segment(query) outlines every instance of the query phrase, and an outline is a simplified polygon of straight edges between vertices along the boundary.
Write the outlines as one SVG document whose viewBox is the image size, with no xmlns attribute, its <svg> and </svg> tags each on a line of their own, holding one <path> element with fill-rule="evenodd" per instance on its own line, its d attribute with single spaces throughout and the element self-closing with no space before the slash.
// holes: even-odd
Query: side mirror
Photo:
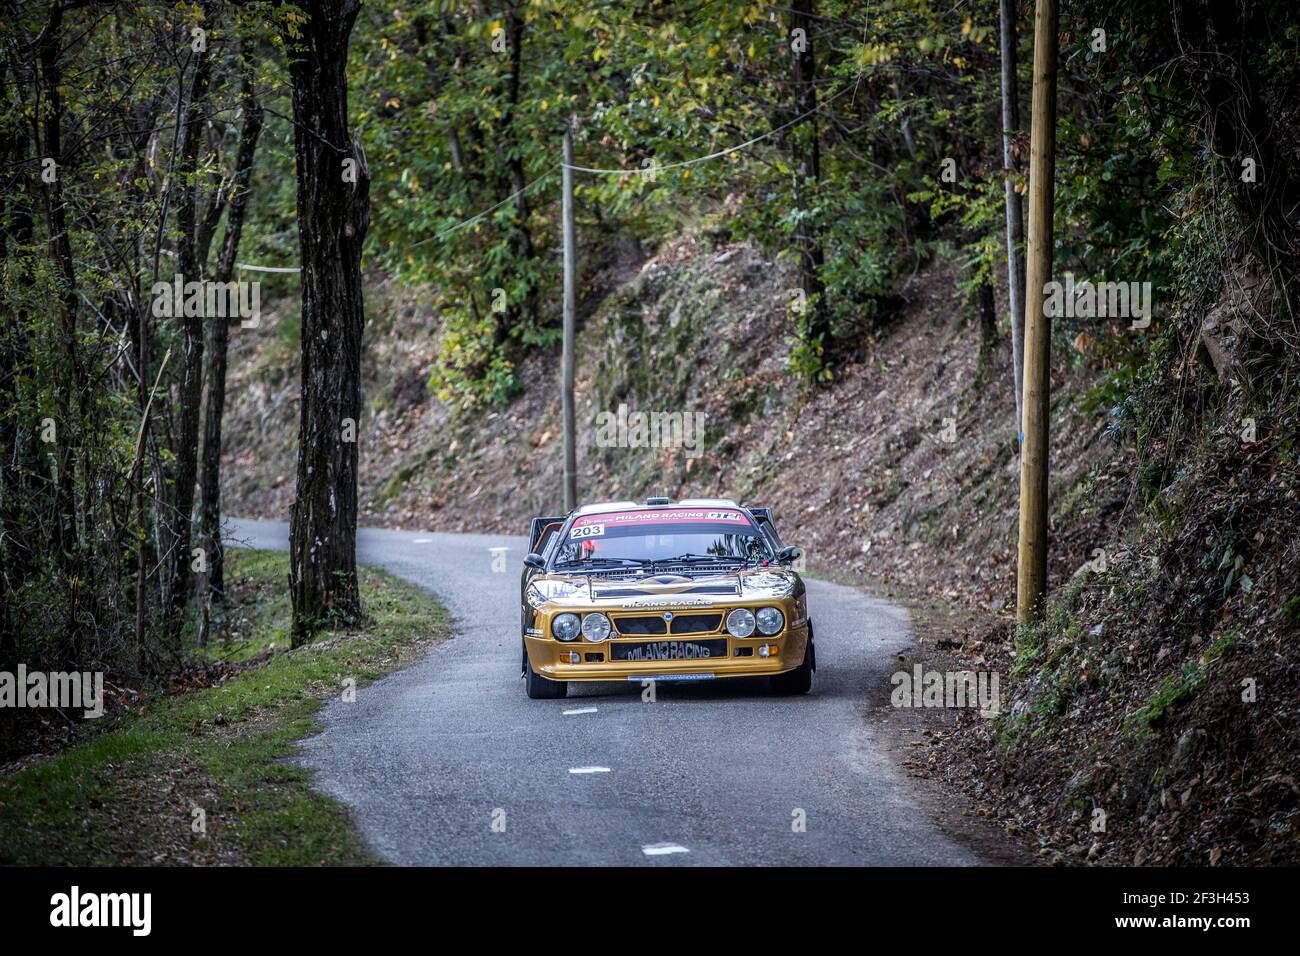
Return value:
<svg viewBox="0 0 1300 956">
<path fill-rule="evenodd" d="M 793 546 L 788 546 L 781 549 L 777 557 L 777 563 L 783 565 L 789 564 L 799 560 L 802 556 L 802 552 L 800 548 Z"/>
<path fill-rule="evenodd" d="M 540 554 L 534 553 L 528 553 L 523 560 L 526 566 L 540 570 L 545 568 L 545 560 Z"/>
</svg>

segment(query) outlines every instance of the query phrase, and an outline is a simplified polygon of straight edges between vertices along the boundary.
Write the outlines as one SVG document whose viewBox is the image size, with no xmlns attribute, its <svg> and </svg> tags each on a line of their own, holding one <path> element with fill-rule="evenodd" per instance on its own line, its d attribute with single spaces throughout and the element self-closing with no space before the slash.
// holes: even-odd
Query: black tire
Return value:
<svg viewBox="0 0 1300 956">
<path fill-rule="evenodd" d="M 803 660 L 800 666 L 791 671 L 770 677 L 769 680 L 771 689 L 774 693 L 782 695 L 799 695 L 806 694 L 811 690 L 813 674 L 815 667 L 815 652 L 811 631 Z"/>
<path fill-rule="evenodd" d="M 530 662 L 525 653 L 524 668 L 524 676 L 527 696 L 531 699 L 558 699 L 567 697 L 567 682 L 550 680 L 535 673 L 532 668 Z"/>
</svg>

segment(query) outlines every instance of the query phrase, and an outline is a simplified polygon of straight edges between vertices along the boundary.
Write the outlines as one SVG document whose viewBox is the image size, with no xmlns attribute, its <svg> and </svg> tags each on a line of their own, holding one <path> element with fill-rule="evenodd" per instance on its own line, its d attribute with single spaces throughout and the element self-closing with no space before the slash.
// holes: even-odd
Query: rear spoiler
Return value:
<svg viewBox="0 0 1300 956">
<path fill-rule="evenodd" d="M 555 524 L 561 524 L 567 516 L 550 517 L 544 516 L 539 516 L 531 518 L 528 552 L 533 553 L 546 527 Z"/>
</svg>

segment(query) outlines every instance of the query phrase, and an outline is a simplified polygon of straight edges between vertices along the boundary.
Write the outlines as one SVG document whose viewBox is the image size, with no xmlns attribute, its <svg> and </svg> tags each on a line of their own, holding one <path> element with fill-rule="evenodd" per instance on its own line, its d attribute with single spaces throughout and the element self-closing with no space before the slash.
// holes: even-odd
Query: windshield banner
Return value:
<svg viewBox="0 0 1300 956">
<path fill-rule="evenodd" d="M 749 522 L 743 513 L 735 509 L 666 509 L 592 514 L 577 518 L 573 523 L 571 537 L 602 537 L 608 529 L 669 524 L 712 522 L 733 523 L 748 526 Z M 592 527 L 593 531 L 580 530 Z"/>
</svg>

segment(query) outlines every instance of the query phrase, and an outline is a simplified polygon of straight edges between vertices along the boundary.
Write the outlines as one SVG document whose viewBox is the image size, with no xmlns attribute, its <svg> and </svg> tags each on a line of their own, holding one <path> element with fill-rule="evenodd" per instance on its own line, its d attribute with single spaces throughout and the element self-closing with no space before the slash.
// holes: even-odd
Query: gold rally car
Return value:
<svg viewBox="0 0 1300 956">
<path fill-rule="evenodd" d="M 534 517 L 521 580 L 522 670 L 530 699 L 564 698 L 570 681 L 692 681 L 766 675 L 777 693 L 801 694 L 810 691 L 816 659 L 804 583 L 791 566 L 800 558 L 799 548 L 782 547 L 768 508 L 745 508 L 730 500 L 649 498 L 643 505 L 628 501 L 589 505 L 560 517 Z"/>
</svg>

